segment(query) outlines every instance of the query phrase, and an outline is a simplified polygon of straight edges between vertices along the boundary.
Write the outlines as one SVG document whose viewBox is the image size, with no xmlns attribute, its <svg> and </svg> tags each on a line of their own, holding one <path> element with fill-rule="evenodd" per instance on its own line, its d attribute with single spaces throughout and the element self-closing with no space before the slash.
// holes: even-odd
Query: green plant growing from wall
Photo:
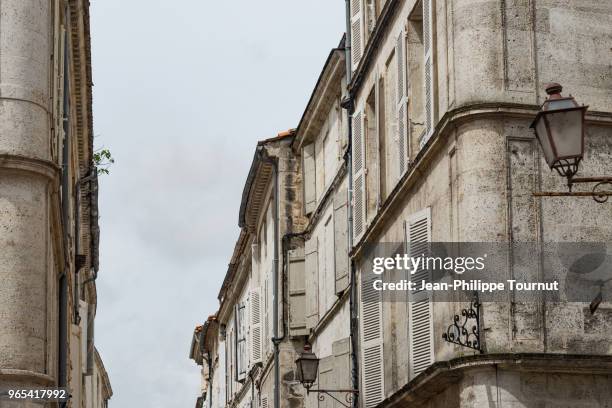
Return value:
<svg viewBox="0 0 612 408">
<path fill-rule="evenodd" d="M 109 174 L 109 167 L 116 162 L 115 161 L 109 149 L 105 148 L 97 149 L 93 154 L 93 162 L 97 169 L 99 174 Z"/>
</svg>

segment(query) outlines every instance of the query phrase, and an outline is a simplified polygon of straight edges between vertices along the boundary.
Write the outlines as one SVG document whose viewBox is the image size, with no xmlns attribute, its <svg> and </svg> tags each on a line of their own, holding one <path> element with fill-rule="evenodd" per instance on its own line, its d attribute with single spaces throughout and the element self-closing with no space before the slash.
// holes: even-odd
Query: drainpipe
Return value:
<svg viewBox="0 0 612 408">
<path fill-rule="evenodd" d="M 284 339 L 284 335 L 280 338 L 278 334 L 279 296 L 279 259 L 278 252 L 279 230 L 279 187 L 278 164 L 278 159 L 268 156 L 265 148 L 261 147 L 259 153 L 262 160 L 271 164 L 273 168 L 273 198 L 274 202 L 273 209 L 274 233 L 273 256 L 273 336 L 272 340 L 274 348 L 274 408 L 280 408 L 280 355 L 279 345 Z"/>
<path fill-rule="evenodd" d="M 211 407 L 213 406 L 213 382 L 214 370 L 212 361 L 212 357 L 210 352 L 207 352 L 207 362 L 209 370 L 208 393 L 208 406 Z"/>
<path fill-rule="evenodd" d="M 212 356 L 209 350 L 206 350 L 205 345 L 205 339 L 204 330 L 202 330 L 199 335 L 199 349 L 203 356 L 203 361 L 205 361 L 208 366 L 208 372 L 209 378 L 208 382 L 207 403 L 208 407 L 212 407 L 212 387 L 214 371 L 213 366 L 212 360 Z"/>
<path fill-rule="evenodd" d="M 357 297 L 356 278 L 355 266 L 353 261 L 349 256 L 350 274 L 349 302 L 350 314 L 350 332 L 351 350 L 350 354 L 351 362 L 351 379 L 352 389 L 359 390 L 359 363 L 357 355 L 358 343 L 358 314 L 356 301 Z M 353 210 L 352 206 L 353 194 L 352 151 L 352 124 L 353 102 L 352 95 L 347 91 L 347 96 L 341 105 L 347 110 L 348 147 L 345 158 L 347 164 L 348 174 L 348 232 L 347 236 L 349 252 L 352 247 L 353 237 Z M 352 46 L 350 0 L 345 0 L 346 27 L 345 44 L 346 80 L 348 87 L 352 79 L 352 57 L 351 52 Z M 353 408 L 359 407 L 359 394 L 355 394 L 351 404 Z"/>
<path fill-rule="evenodd" d="M 65 49 L 63 65 L 64 72 L 63 123 L 64 141 L 62 151 L 62 181 L 61 185 L 62 195 L 62 203 L 63 227 L 66 264 L 59 280 L 59 333 L 58 337 L 59 343 L 58 386 L 62 388 L 67 386 L 68 330 L 68 285 L 69 261 L 68 257 L 69 233 L 69 177 L 70 131 L 69 122 L 70 116 L 68 63 L 69 65 L 68 36 L 66 35 L 64 41 L 64 49 Z M 66 21 L 70 21 L 70 10 L 67 4 L 65 10 Z"/>
</svg>

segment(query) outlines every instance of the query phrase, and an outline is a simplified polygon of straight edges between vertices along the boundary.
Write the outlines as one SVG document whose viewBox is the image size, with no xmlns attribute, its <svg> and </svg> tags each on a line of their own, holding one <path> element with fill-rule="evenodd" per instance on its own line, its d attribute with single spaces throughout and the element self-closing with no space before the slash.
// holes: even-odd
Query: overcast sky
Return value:
<svg viewBox="0 0 612 408">
<path fill-rule="evenodd" d="M 217 294 L 239 231 L 237 227 L 239 200 L 257 140 L 274 136 L 280 131 L 296 127 L 330 49 L 338 45 L 344 28 L 344 0 L 268 0 L 264 1 L 160 0 L 95 0 L 91 2 L 91 19 L 94 91 L 94 124 L 97 148 L 108 147 L 117 161 L 110 174 L 101 176 L 101 267 L 98 283 L 98 313 L 96 321 L 96 342 L 110 376 L 114 394 L 109 406 L 117 408 L 193 407 L 199 388 L 199 370 L 188 354 L 193 329 L 218 308 Z"/>
</svg>

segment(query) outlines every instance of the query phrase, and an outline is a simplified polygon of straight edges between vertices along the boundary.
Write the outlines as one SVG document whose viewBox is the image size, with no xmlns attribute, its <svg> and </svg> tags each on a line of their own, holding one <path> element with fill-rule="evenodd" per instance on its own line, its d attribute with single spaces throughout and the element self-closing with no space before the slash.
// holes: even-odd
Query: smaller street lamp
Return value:
<svg viewBox="0 0 612 408">
<path fill-rule="evenodd" d="M 587 106 L 580 106 L 572 96 L 566 97 L 561 96 L 562 86 L 557 83 L 551 83 L 546 86 L 546 91 L 549 96 L 543 104 L 531 126 L 535 130 L 535 134 L 542 148 L 546 162 L 551 170 L 555 170 L 562 176 L 567 178 L 569 192 L 538 192 L 533 194 L 537 196 L 591 196 L 598 202 L 602 203 L 606 201 L 612 192 L 598 190 L 603 185 L 612 185 L 612 177 L 597 177 L 579 178 L 575 177 L 584 155 L 585 121 Z M 597 183 L 591 192 L 571 192 L 574 183 Z"/>
<path fill-rule="evenodd" d="M 307 343 L 304 347 L 304 351 L 300 355 L 298 359 L 296 359 L 297 377 L 304 387 L 309 391 L 316 380 L 318 372 L 319 360 L 315 354 L 311 350 L 311 346 Z"/>
<path fill-rule="evenodd" d="M 319 393 L 318 400 L 323 402 L 325 399 L 325 395 L 327 395 L 345 407 L 349 408 L 353 400 L 353 396 L 359 394 L 359 390 L 347 389 L 339 389 L 335 390 L 325 389 L 312 389 L 313 384 L 316 382 L 319 364 L 319 358 L 312 351 L 310 344 L 306 343 L 304 347 L 304 350 L 295 361 L 297 378 L 302 384 L 306 388 L 307 394 L 314 393 Z M 345 393 L 345 402 L 336 397 L 331 393 Z"/>
</svg>

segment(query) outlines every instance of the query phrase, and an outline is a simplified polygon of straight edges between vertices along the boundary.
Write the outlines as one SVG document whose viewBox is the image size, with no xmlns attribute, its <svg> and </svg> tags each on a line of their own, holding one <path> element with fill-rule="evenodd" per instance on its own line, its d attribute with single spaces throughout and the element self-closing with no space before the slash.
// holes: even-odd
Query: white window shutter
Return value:
<svg viewBox="0 0 612 408">
<path fill-rule="evenodd" d="M 338 388 L 336 385 L 336 377 L 341 374 L 334 372 L 334 356 L 333 355 L 329 356 L 320 358 L 319 366 L 318 383 L 316 388 L 323 389 L 333 390 Z M 336 401 L 331 398 L 326 398 L 322 401 L 319 401 L 318 408 L 336 408 Z"/>
<path fill-rule="evenodd" d="M 306 295 L 306 325 L 308 329 L 314 328 L 317 325 L 319 317 L 318 301 L 319 297 L 318 292 L 318 241 L 317 237 L 313 237 L 305 242 L 305 261 Z"/>
<path fill-rule="evenodd" d="M 362 349 L 361 358 L 361 367 L 363 396 L 364 408 L 376 407 L 384 398 L 384 367 L 383 344 L 383 313 L 381 292 L 374 289 L 373 282 L 377 277 L 373 274 L 361 274 L 362 279 L 360 304 L 361 306 L 360 323 L 361 345 Z"/>
<path fill-rule="evenodd" d="M 408 167 L 409 152 L 407 111 L 408 97 L 407 87 L 406 50 L 406 36 L 404 31 L 402 30 L 399 35 L 396 42 L 395 52 L 397 64 L 397 122 L 399 162 L 400 177 L 404 173 Z"/>
<path fill-rule="evenodd" d="M 429 291 L 414 291 L 409 293 L 409 320 L 408 325 L 410 368 L 410 378 L 415 377 L 429 367 L 434 362 L 433 335 L 433 311 Z M 406 236 L 408 255 L 416 257 L 423 255 L 427 257 L 430 253 L 431 231 L 431 212 L 428 208 L 411 216 L 406 223 Z M 411 280 L 416 282 L 417 288 L 421 286 L 422 281 L 431 282 L 431 272 L 427 269 L 421 269 L 416 271 L 411 271 Z"/>
<path fill-rule="evenodd" d="M 270 282 L 267 275 L 264 282 L 264 301 L 262 313 L 263 326 L 262 347 L 263 352 L 263 356 L 267 357 L 270 351 L 270 341 L 271 337 L 270 312 L 272 302 L 271 295 L 271 287 Z"/>
<path fill-rule="evenodd" d="M 352 370 L 351 355 L 351 341 L 350 336 L 341 340 L 338 340 L 332 343 L 332 351 L 334 358 L 334 371 L 336 375 L 335 380 L 335 385 L 337 389 L 351 389 L 351 374 Z"/>
<path fill-rule="evenodd" d="M 79 314 L 81 321 L 81 338 L 80 336 L 81 344 L 81 368 L 83 373 L 87 373 L 87 366 L 88 344 L 87 345 L 88 337 L 88 304 L 82 300 L 79 300 Z"/>
<path fill-rule="evenodd" d="M 425 115 L 425 132 L 420 142 L 421 147 L 427 142 L 433 133 L 434 129 L 434 115 L 435 111 L 434 96 L 434 78 L 433 55 L 433 0 L 423 0 L 423 31 L 424 53 L 424 91 L 425 99 L 424 103 Z"/>
<path fill-rule="evenodd" d="M 351 18 L 351 51 L 352 69 L 354 70 L 357 68 L 362 57 L 363 47 L 363 19 L 362 0 L 351 0 L 350 4 Z"/>
<path fill-rule="evenodd" d="M 304 204 L 305 214 L 309 214 L 316 209 L 316 176 L 315 153 L 315 144 L 312 143 L 303 147 L 303 172 Z"/>
<path fill-rule="evenodd" d="M 335 252 L 334 256 L 335 282 L 335 293 L 342 293 L 347 287 L 349 282 L 348 231 L 347 191 L 346 186 L 344 186 L 335 192 L 333 201 L 334 211 L 333 219 L 334 225 L 334 248 Z"/>
<path fill-rule="evenodd" d="M 292 336 L 306 335 L 309 333 L 306 324 L 306 288 L 304 247 L 299 247 L 288 251 L 288 274 L 289 296 L 289 334 Z"/>
<path fill-rule="evenodd" d="M 251 367 L 258 363 L 262 362 L 262 323 L 261 302 L 260 289 L 256 288 L 249 293 L 249 334 L 250 362 Z"/>
<path fill-rule="evenodd" d="M 353 115 L 352 122 L 352 134 L 353 138 L 352 143 L 352 161 L 353 183 L 353 241 L 356 243 L 363 234 L 365 230 L 366 216 L 366 204 L 365 175 L 365 144 L 364 117 L 363 113 L 359 112 Z"/>
</svg>

